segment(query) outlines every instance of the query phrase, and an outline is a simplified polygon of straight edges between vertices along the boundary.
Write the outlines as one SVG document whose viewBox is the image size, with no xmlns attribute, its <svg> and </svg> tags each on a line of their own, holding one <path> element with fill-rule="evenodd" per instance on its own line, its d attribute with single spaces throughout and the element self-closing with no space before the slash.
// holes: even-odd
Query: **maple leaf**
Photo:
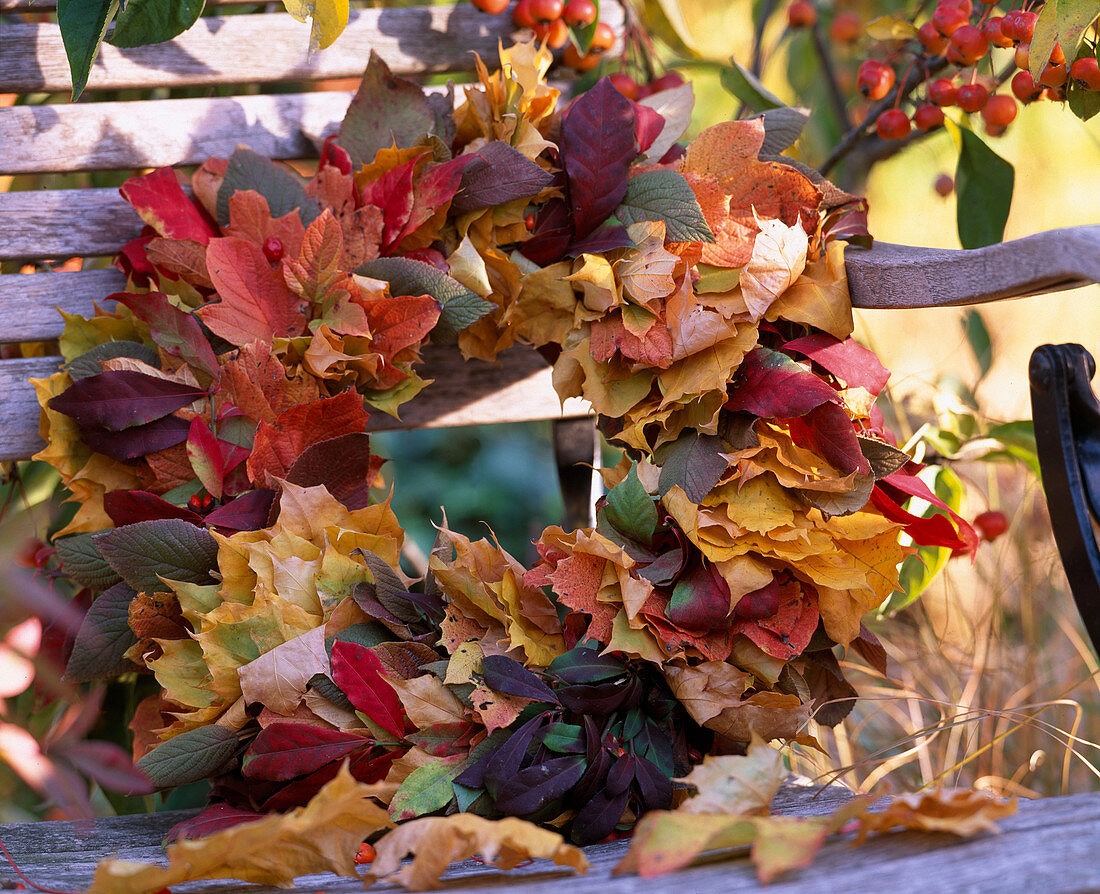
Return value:
<svg viewBox="0 0 1100 894">
<path fill-rule="evenodd" d="M 107 858 L 99 864 L 87 894 L 150 894 L 165 887 L 192 880 L 227 878 L 268 885 L 290 886 L 297 876 L 326 872 L 357 879 L 354 857 L 361 842 L 372 833 L 391 826 L 386 811 L 371 799 L 393 791 L 390 785 L 358 783 L 344 767 L 306 806 L 282 815 L 272 815 L 225 829 L 205 838 L 179 841 L 167 847 L 167 866 Z"/>
<path fill-rule="evenodd" d="M 235 237 L 222 237 L 211 240 L 206 254 L 211 279 L 221 299 L 219 303 L 206 305 L 196 311 L 212 332 L 237 346 L 243 346 L 253 341 L 271 342 L 276 338 L 300 335 L 305 326 L 305 317 L 297 308 L 298 298 L 291 292 L 279 271 L 272 268 L 258 245 Z"/>
<path fill-rule="evenodd" d="M 569 866 L 583 874 L 590 865 L 581 850 L 566 843 L 560 834 L 513 817 L 493 821 L 473 814 L 462 813 L 444 817 L 426 817 L 407 822 L 383 836 L 375 845 L 376 856 L 369 874 L 370 878 L 396 882 L 413 891 L 439 888 L 439 879 L 450 863 L 476 856 L 484 862 L 508 870 L 531 858 L 551 859 L 555 864 Z M 409 854 L 415 855 L 412 863 L 402 868 L 402 860 Z"/>
</svg>

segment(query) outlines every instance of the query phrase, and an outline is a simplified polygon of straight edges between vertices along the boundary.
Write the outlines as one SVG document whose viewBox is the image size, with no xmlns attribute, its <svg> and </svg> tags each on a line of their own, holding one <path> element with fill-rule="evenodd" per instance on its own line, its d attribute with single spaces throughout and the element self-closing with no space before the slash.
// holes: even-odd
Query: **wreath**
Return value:
<svg viewBox="0 0 1100 894">
<path fill-rule="evenodd" d="M 135 759 L 158 790 L 209 778 L 211 807 L 176 831 L 186 837 L 318 802 L 325 785 L 371 783 L 392 824 L 432 816 L 516 818 L 550 826 L 578 845 L 598 841 L 675 802 L 674 783 L 711 753 L 743 753 L 754 737 L 814 744 L 811 723 L 839 723 L 856 697 L 837 660 L 838 646 L 882 667 L 885 652 L 859 620 L 898 587 L 898 565 L 917 542 L 973 551 L 978 538 L 923 485 L 875 406 L 889 373 L 855 340 L 843 265 L 844 240 L 866 243 L 865 205 L 781 153 L 798 135 L 782 113 L 717 125 L 681 147 L 693 100 L 687 84 L 632 102 L 603 80 L 564 108 L 546 80 L 548 50 L 522 43 L 502 51 L 498 73 L 481 65 L 462 102 L 397 78 L 374 56 L 338 134 L 325 140 L 315 175 L 306 180 L 244 148 L 201 165 L 185 191 L 170 168 L 130 179 L 120 190 L 148 226 L 117 258 L 130 286 L 90 318 L 66 316 L 60 372 L 36 382 L 47 446 L 38 456 L 58 469 L 77 509 L 53 541 L 57 564 L 88 611 L 68 657 L 67 675 L 78 683 L 137 672 L 142 693 L 133 722 Z M 605 477 L 595 529 L 547 528 L 537 540 L 538 563 L 527 569 L 498 545 L 441 527 L 425 578 L 414 581 L 399 566 L 403 534 L 389 503 L 373 491 L 383 460 L 370 452 L 369 413 L 393 414 L 429 384 L 416 370 L 426 341 L 455 343 L 467 359 L 486 362 L 519 341 L 550 357 L 558 395 L 589 400 L 608 439 L 626 452 Z M 919 518 L 903 508 L 916 495 L 948 512 Z"/>
</svg>

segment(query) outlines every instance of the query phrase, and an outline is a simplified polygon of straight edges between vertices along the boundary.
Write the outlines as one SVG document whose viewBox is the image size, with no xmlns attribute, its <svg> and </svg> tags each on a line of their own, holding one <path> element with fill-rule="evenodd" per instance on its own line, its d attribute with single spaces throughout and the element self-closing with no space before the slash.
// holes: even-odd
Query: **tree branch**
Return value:
<svg viewBox="0 0 1100 894">
<path fill-rule="evenodd" d="M 851 122 L 848 113 L 846 101 L 837 81 L 835 67 L 831 54 L 822 34 L 822 27 L 820 21 L 816 21 L 811 28 L 811 39 L 825 79 L 826 87 L 841 129 L 851 128 Z"/>
</svg>

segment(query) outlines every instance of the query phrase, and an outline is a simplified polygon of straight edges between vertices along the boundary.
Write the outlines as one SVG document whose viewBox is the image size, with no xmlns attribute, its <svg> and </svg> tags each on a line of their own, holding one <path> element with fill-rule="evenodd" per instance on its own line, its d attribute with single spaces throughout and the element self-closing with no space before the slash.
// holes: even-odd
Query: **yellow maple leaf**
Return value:
<svg viewBox="0 0 1100 894">
<path fill-rule="evenodd" d="M 235 826 L 205 838 L 180 841 L 167 847 L 168 866 L 107 858 L 99 864 L 88 894 L 149 894 L 167 886 L 200 879 L 230 878 L 254 883 L 290 887 L 297 876 L 330 871 L 343 877 L 358 878 L 354 858 L 360 843 L 372 833 L 391 826 L 386 811 L 371 799 L 391 794 L 394 786 L 382 783 L 370 785 L 355 781 L 345 766 L 306 806 L 281 815 L 274 814 L 256 821 Z"/>
<path fill-rule="evenodd" d="M 444 817 L 427 817 L 404 823 L 388 833 L 375 845 L 376 855 L 369 874 L 371 878 L 396 882 L 411 890 L 425 890 L 440 887 L 439 878 L 451 863 L 475 856 L 501 869 L 510 869 L 530 858 L 551 859 L 555 864 L 569 866 L 582 873 L 588 868 L 588 861 L 580 849 L 569 844 L 557 833 L 513 817 L 493 821 L 473 814 L 462 813 Z M 407 854 L 414 854 L 413 861 L 402 868 L 401 864 Z"/>
<path fill-rule="evenodd" d="M 299 21 L 305 22 L 309 18 L 313 18 L 309 48 L 310 52 L 330 46 L 347 26 L 349 17 L 349 0 L 282 0 L 287 12 Z"/>
</svg>

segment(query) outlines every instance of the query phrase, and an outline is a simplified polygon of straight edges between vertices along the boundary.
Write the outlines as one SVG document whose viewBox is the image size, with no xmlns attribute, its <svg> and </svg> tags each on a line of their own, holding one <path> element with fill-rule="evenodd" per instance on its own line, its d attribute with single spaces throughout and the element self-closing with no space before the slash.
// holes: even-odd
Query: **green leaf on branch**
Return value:
<svg viewBox="0 0 1100 894">
<path fill-rule="evenodd" d="M 962 324 L 966 338 L 979 367 L 979 375 L 975 385 L 985 377 L 992 365 L 992 349 L 991 338 L 980 312 L 972 309 L 967 312 Z"/>
<path fill-rule="evenodd" d="M 114 46 L 128 48 L 158 43 L 170 40 L 188 29 L 196 22 L 204 7 L 204 0 L 127 0 L 126 5 L 118 16 L 115 29 L 109 41 Z"/>
<path fill-rule="evenodd" d="M 1011 204 L 1014 184 L 1014 168 L 1009 162 L 999 156 L 979 137 L 968 129 L 958 129 L 961 141 L 956 177 L 958 234 L 963 248 L 968 250 L 1002 242 Z"/>
<path fill-rule="evenodd" d="M 229 224 L 229 198 L 238 190 L 255 190 L 267 201 L 272 218 L 277 218 L 294 211 L 298 211 L 303 225 L 308 225 L 321 213 L 317 200 L 308 196 L 303 185 L 295 174 L 286 167 L 281 166 L 245 147 L 240 147 L 231 156 L 224 180 L 218 192 L 216 211 L 219 224 L 225 226 Z"/>
<path fill-rule="evenodd" d="M 425 262 L 406 258 L 378 258 L 359 267 L 355 274 L 389 282 L 392 297 L 430 295 L 440 304 L 441 312 L 438 322 L 432 331 L 432 341 L 453 344 L 460 331 L 491 312 L 495 306 L 437 268 Z"/>
<path fill-rule="evenodd" d="M 682 174 L 668 170 L 657 170 L 641 173 L 629 179 L 625 198 L 615 211 L 615 215 L 626 227 L 641 221 L 660 221 L 666 224 L 666 240 L 677 242 L 699 241 L 714 243 L 714 236 L 707 223 L 689 184 Z"/>
<path fill-rule="evenodd" d="M 126 657 L 126 652 L 139 641 L 129 626 L 129 604 L 136 593 L 125 584 L 119 583 L 104 592 L 91 604 L 77 633 L 71 654 L 65 669 L 65 678 L 77 684 L 111 678 L 128 671 L 136 670 L 136 666 Z"/>
<path fill-rule="evenodd" d="M 72 84 L 72 98 L 75 102 L 86 86 L 89 74 L 108 26 L 118 9 L 118 0 L 57 0 L 57 18 L 70 68 Z"/>
<path fill-rule="evenodd" d="M 103 532 L 94 537 L 94 543 L 110 566 L 135 590 L 148 593 L 169 591 L 161 579 L 208 585 L 213 579 L 210 572 L 217 569 L 217 542 L 207 530 L 180 519 L 157 519 L 139 522 Z"/>
<path fill-rule="evenodd" d="M 157 789 L 174 787 L 209 778 L 225 770 L 234 759 L 239 745 L 237 734 L 223 726 L 212 724 L 184 732 L 160 744 L 136 763 L 137 768 L 143 770 Z"/>
<path fill-rule="evenodd" d="M 720 75 L 721 85 L 733 96 L 759 113 L 784 106 L 784 103 L 764 87 L 757 77 L 750 71 L 737 63 L 735 59 L 731 58 L 729 66 L 722 68 Z"/>
<path fill-rule="evenodd" d="M 765 131 L 764 141 L 759 152 L 759 156 L 768 156 L 779 155 L 797 140 L 808 122 L 810 113 L 809 109 L 798 107 L 780 107 L 762 112 L 759 117 L 763 120 Z"/>
<path fill-rule="evenodd" d="M 1046 0 L 1040 12 L 1030 45 L 1029 66 L 1033 79 L 1038 83 L 1040 74 L 1047 63 L 1056 41 L 1060 45 L 1067 60 L 1075 60 L 1085 31 L 1100 15 L 1100 5 L 1094 0 Z"/>
</svg>

